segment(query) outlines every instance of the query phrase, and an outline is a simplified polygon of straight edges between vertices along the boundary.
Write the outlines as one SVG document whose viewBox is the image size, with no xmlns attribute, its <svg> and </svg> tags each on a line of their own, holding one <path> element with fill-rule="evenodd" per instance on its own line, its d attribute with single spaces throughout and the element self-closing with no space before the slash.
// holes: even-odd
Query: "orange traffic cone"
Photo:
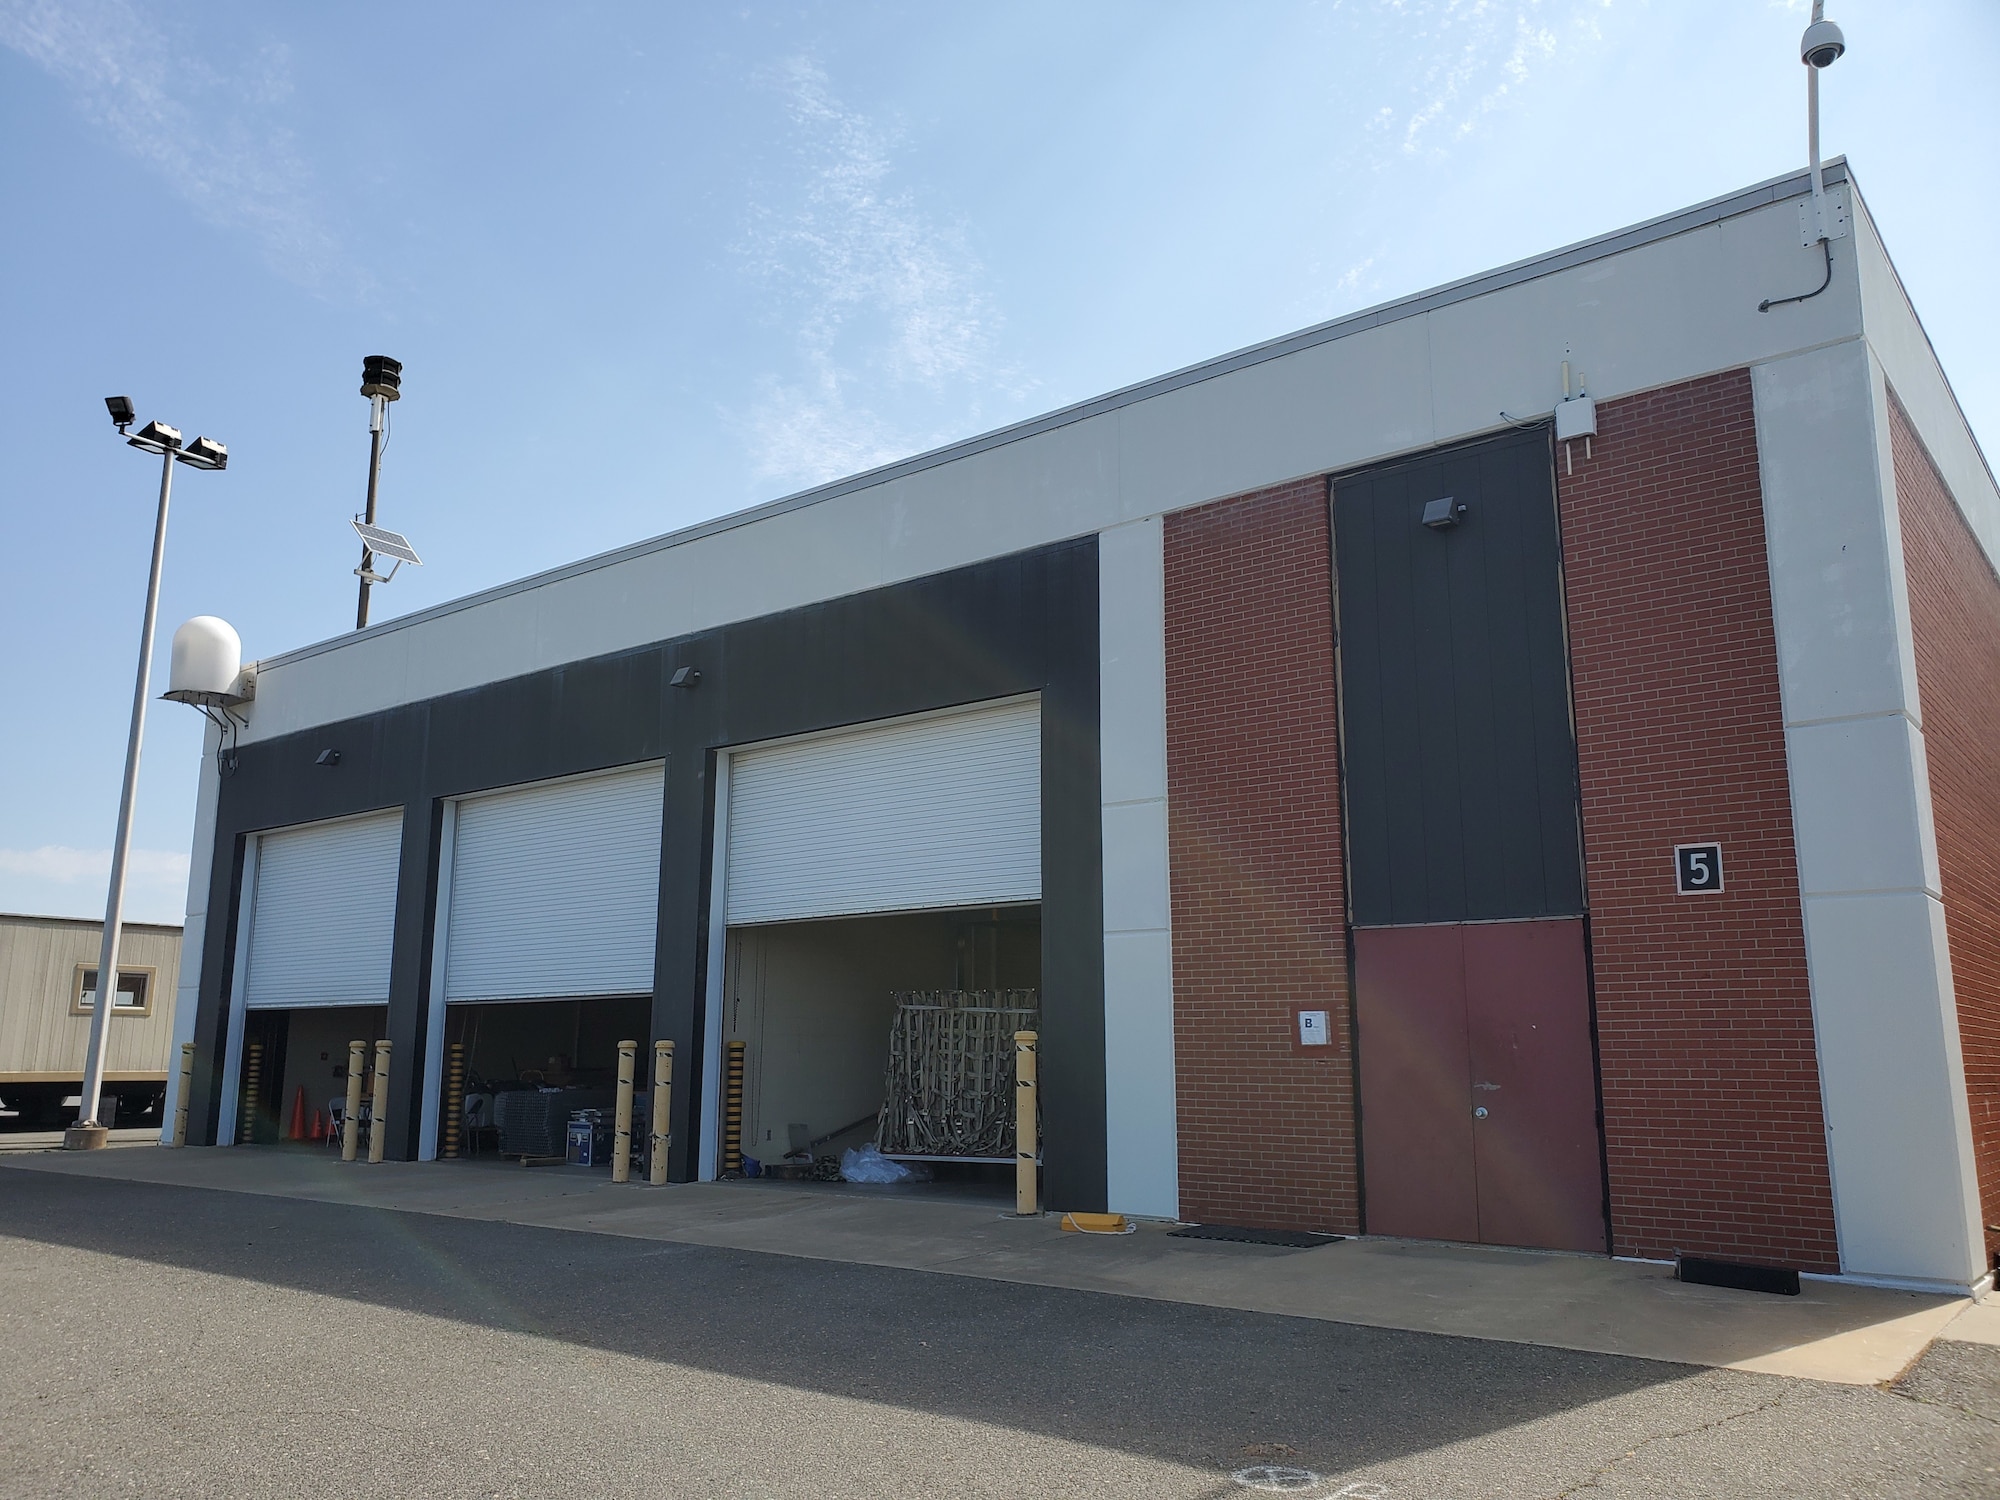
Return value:
<svg viewBox="0 0 2000 1500">
<path fill-rule="evenodd" d="M 294 1141 L 304 1141 L 307 1137 L 307 1128 L 304 1091 L 302 1085 L 296 1089 L 293 1109 L 287 1139 Z"/>
<path fill-rule="evenodd" d="M 325 1137 L 325 1117 L 323 1111 L 315 1110 L 312 1122 L 310 1140 L 314 1143 L 324 1142 Z"/>
</svg>

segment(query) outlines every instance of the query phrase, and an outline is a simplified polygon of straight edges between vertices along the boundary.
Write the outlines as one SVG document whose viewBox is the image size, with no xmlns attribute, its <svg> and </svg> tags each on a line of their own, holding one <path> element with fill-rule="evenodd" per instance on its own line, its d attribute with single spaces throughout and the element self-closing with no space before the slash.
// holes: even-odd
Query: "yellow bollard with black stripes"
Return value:
<svg viewBox="0 0 2000 1500">
<path fill-rule="evenodd" d="M 462 1042 L 452 1044 L 448 1050 L 444 1108 L 444 1142 L 441 1155 L 448 1159 L 456 1159 L 460 1155 L 463 1124 L 466 1067 L 465 1046 Z"/>
<path fill-rule="evenodd" d="M 743 1170 L 742 1125 L 744 1098 L 746 1042 L 738 1040 L 727 1042 L 723 1094 L 723 1127 L 721 1149 L 721 1170 L 725 1173 L 737 1173 Z"/>
<path fill-rule="evenodd" d="M 651 1100 L 651 1136 L 649 1144 L 649 1178 L 652 1185 L 666 1185 L 670 1139 L 669 1128 L 674 1042 L 668 1039 L 656 1042 L 653 1086 Z"/>
<path fill-rule="evenodd" d="M 1038 1156 L 1039 1152 L 1038 1131 L 1037 1032 L 1029 1030 L 1014 1033 L 1016 1076 L 1016 1215 L 1031 1216 L 1039 1213 Z"/>
<path fill-rule="evenodd" d="M 384 1159 L 386 1144 L 386 1118 L 389 1089 L 388 1085 L 392 1043 L 385 1038 L 375 1044 L 368 1160 L 372 1164 L 380 1164 Z"/>
<path fill-rule="evenodd" d="M 237 1140 L 238 1145 L 254 1143 L 255 1116 L 261 1097 L 262 1043 L 253 1041 L 246 1047 L 243 1071 Z"/>
<path fill-rule="evenodd" d="M 367 1052 L 366 1041 L 350 1040 L 349 1049 L 347 1087 L 342 1125 L 341 1159 L 345 1164 L 357 1160 L 359 1141 L 359 1114 Z"/>
<path fill-rule="evenodd" d="M 196 1044 L 191 1041 L 181 1045 L 181 1062 L 172 1143 L 176 1147 L 185 1147 L 187 1142 L 189 1115 L 189 1100 L 192 1084 L 195 1060 Z"/>
<path fill-rule="evenodd" d="M 617 1080 L 615 1102 L 612 1180 L 616 1183 L 626 1183 L 630 1177 L 632 1112 L 637 1048 L 637 1040 L 628 1040 L 617 1043 Z"/>
</svg>

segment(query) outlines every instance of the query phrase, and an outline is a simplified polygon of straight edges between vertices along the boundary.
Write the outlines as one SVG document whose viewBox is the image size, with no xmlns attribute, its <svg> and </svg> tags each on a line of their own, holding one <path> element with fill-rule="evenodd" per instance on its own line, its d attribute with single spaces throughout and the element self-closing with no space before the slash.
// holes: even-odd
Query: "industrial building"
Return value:
<svg viewBox="0 0 2000 1500">
<path fill-rule="evenodd" d="M 1849 172 L 1826 168 L 1837 236 L 1815 238 L 1805 173 L 1272 341 L 903 462 L 256 663 L 240 743 L 204 763 L 179 1026 L 197 1045 L 192 1140 L 239 1138 L 246 1037 L 316 1057 L 326 1034 L 393 1041 L 388 1156 L 430 1160 L 443 1148 L 448 1050 L 480 1077 L 600 1085 L 620 1037 L 677 1044 L 670 1176 L 717 1175 L 725 1057 L 741 1041 L 747 1154 L 873 1133 L 898 995 L 1011 993 L 1039 1030 L 1045 1201 L 1056 1208 L 1667 1258 L 1679 1252 L 1914 1287 L 1968 1289 L 1990 1276 L 2000 1189 L 2000 496 Z"/>
</svg>

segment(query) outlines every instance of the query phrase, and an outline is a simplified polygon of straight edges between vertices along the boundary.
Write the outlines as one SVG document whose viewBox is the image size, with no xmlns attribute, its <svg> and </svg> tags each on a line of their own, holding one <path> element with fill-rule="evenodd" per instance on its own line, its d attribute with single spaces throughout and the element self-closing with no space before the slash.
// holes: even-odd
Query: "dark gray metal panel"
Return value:
<svg viewBox="0 0 2000 1500">
<path fill-rule="evenodd" d="M 405 1160 L 416 1153 L 442 800 L 467 793 L 660 758 L 668 762 L 652 1032 L 676 1040 L 673 1174 L 689 1176 L 700 1106 L 713 770 L 716 748 L 1031 692 L 1043 695 L 1043 1097 L 1047 1200 L 1061 1208 L 1102 1209 L 1106 1193 L 1097 556 L 1095 536 L 500 682 L 247 746 L 220 791 L 197 1018 L 198 1067 L 190 1108 L 193 1139 L 213 1140 L 245 836 L 262 829 L 400 805 L 406 813 L 387 1028 L 395 1044 L 389 1155 Z M 685 663 L 704 673 L 694 691 L 670 687 L 673 669 Z M 337 768 L 313 764 L 322 748 L 342 750 Z"/>
<path fill-rule="evenodd" d="M 1333 497 L 1351 918 L 1361 926 L 1581 914 L 1575 743 L 1570 714 L 1552 458 L 1545 428 L 1470 444 L 1337 479 Z M 1445 496 L 1467 507 L 1459 525 L 1441 531 L 1421 524 L 1425 504 Z"/>
</svg>

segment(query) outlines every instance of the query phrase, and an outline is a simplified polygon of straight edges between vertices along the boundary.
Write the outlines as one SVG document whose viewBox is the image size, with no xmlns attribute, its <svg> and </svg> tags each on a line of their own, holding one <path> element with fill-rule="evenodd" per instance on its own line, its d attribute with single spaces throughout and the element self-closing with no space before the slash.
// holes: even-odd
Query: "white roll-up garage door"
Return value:
<svg viewBox="0 0 2000 1500">
<path fill-rule="evenodd" d="M 247 1008 L 286 1008 L 386 1003 L 388 997 L 403 814 L 396 811 L 269 832 L 259 838 L 244 994 Z"/>
<path fill-rule="evenodd" d="M 867 913 L 1037 901 L 1041 891 L 1040 713 L 1038 700 L 1021 700 L 985 708 L 904 720 L 736 752 L 729 761 L 726 905 L 728 923 L 748 924 Z"/>
<path fill-rule="evenodd" d="M 657 763 L 632 770 L 523 788 L 463 800 L 458 804 L 453 845 L 445 993 L 450 1001 L 510 1000 L 651 993 L 653 985 L 663 815 L 664 767 Z"/>
</svg>

